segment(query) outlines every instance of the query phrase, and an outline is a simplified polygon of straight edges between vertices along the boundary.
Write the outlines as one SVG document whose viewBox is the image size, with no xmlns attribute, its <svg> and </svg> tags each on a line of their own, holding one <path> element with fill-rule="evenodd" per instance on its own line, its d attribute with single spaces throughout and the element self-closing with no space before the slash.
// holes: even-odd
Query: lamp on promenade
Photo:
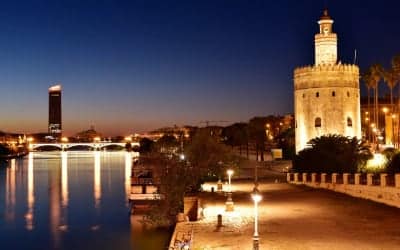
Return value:
<svg viewBox="0 0 400 250">
<path fill-rule="evenodd" d="M 259 250 L 259 243 L 258 224 L 258 203 L 261 201 L 262 197 L 257 187 L 259 185 L 255 184 L 252 195 L 251 195 L 254 202 L 254 225 L 253 244 L 253 250 Z"/>
<path fill-rule="evenodd" d="M 232 198 L 231 178 L 234 172 L 233 170 L 229 169 L 228 171 L 227 169 L 228 179 L 228 195 L 226 203 L 225 211 L 230 212 L 234 211 L 234 204 Z"/>
</svg>

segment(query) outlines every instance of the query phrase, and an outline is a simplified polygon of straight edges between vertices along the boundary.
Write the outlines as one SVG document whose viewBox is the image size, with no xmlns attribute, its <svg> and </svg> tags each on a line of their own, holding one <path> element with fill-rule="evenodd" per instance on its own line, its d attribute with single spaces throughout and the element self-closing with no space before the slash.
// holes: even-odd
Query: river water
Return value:
<svg viewBox="0 0 400 250">
<path fill-rule="evenodd" d="M 96 151 L 80 152 L 33 152 L 24 158 L 1 163 L 0 168 L 0 249 L 72 249 L 77 250 L 86 249 L 121 249 L 150 250 L 165 249 L 170 235 L 165 231 L 145 230 L 138 221 L 139 217 L 129 217 L 129 211 L 128 196 L 130 192 L 130 177 L 133 153 L 123 152 L 100 152 Z"/>
</svg>

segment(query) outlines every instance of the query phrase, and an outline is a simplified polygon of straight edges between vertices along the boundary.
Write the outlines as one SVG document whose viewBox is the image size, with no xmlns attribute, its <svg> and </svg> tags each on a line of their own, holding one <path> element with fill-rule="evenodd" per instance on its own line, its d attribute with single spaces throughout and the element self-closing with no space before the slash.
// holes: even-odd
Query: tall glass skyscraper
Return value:
<svg viewBox="0 0 400 250">
<path fill-rule="evenodd" d="M 62 129 L 62 120 L 61 97 L 61 93 L 62 89 L 60 84 L 52 86 L 48 89 L 49 95 L 49 111 L 48 130 L 49 134 L 58 137 L 61 135 Z"/>
</svg>

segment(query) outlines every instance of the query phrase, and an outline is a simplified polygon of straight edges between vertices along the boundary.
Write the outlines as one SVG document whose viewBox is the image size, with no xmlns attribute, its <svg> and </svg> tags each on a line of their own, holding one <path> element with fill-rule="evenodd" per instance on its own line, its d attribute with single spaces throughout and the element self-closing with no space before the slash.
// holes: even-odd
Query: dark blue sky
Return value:
<svg viewBox="0 0 400 250">
<path fill-rule="evenodd" d="M 352 62 L 355 48 L 358 53 L 357 62 L 363 70 L 375 61 L 388 66 L 392 56 L 400 52 L 400 2 L 393 0 L 381 2 L 369 0 L 352 1 L 282 0 L 278 1 L 256 0 L 190 0 L 174 1 L 170 0 L 112 1 L 2 1 L 0 8 L 0 130 L 27 132 L 47 131 L 47 88 L 55 82 L 61 82 L 63 86 L 63 127 L 68 135 L 94 125 L 98 131 L 111 134 L 140 132 L 163 126 L 182 125 L 186 124 L 197 125 L 203 120 L 246 121 L 255 115 L 282 114 L 293 112 L 293 89 L 292 74 L 295 67 L 313 63 L 314 51 L 313 36 L 318 30 L 317 22 L 327 1 L 330 14 L 334 20 L 334 30 L 339 36 L 339 57 L 342 62 Z"/>
</svg>

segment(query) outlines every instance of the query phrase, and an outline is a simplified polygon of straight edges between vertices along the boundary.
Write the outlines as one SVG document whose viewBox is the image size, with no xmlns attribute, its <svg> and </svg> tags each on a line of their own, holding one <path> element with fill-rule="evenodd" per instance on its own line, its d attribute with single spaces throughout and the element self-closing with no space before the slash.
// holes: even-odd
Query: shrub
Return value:
<svg viewBox="0 0 400 250">
<path fill-rule="evenodd" d="M 300 151 L 293 161 L 293 170 L 299 172 L 307 172 L 342 173 L 346 172 L 351 173 L 357 172 L 366 162 L 372 155 L 368 147 L 355 137 L 354 138 L 346 137 L 339 135 L 326 135 L 312 139 L 309 143 L 311 147 Z"/>
<path fill-rule="evenodd" d="M 386 167 L 386 171 L 384 171 L 390 174 L 399 173 L 400 173 L 400 153 L 396 153 L 390 158 Z"/>
</svg>

